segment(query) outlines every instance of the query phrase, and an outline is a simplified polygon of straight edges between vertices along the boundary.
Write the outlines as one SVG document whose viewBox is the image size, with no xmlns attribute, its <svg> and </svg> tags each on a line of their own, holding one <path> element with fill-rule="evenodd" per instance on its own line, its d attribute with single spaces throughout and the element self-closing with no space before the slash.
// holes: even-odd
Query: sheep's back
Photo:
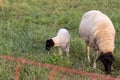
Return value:
<svg viewBox="0 0 120 80">
<path fill-rule="evenodd" d="M 79 28 L 79 33 L 81 36 L 85 41 L 89 39 L 89 35 L 90 37 L 96 29 L 96 25 L 95 27 L 96 23 L 98 23 L 101 19 L 100 15 L 101 16 L 102 15 L 98 10 L 97 12 L 95 11 L 89 11 L 85 13 L 82 17 L 82 18 Z"/>
<path fill-rule="evenodd" d="M 114 41 L 115 31 L 112 23 L 110 19 L 105 15 L 99 11 L 91 10 L 93 11 L 89 11 L 84 14 L 81 21 L 79 28 L 79 33 L 82 38 L 86 41 L 87 41 L 91 42 L 89 44 L 93 45 L 97 45 L 95 44 L 100 42 L 99 38 L 103 38 L 104 40 L 102 42 L 106 40 L 108 43 L 110 39 L 111 40 L 111 44 L 109 43 L 111 46 L 114 45 Z M 96 41 L 96 37 L 97 39 L 98 40 L 97 43 Z M 99 35 L 101 34 L 104 36 Z M 105 33 L 106 35 L 103 34 Z M 112 41 L 111 39 L 112 37 Z"/>
</svg>

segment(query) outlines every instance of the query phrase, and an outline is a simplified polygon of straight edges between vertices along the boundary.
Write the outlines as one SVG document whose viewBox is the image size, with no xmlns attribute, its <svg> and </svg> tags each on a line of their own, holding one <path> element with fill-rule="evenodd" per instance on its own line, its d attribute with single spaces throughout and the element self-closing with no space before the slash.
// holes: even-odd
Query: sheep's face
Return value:
<svg viewBox="0 0 120 80">
<path fill-rule="evenodd" d="M 100 59 L 103 64 L 104 65 L 106 74 L 110 74 L 111 73 L 111 69 L 112 61 L 115 61 L 115 59 L 111 52 L 107 52 L 109 53 L 101 53 L 101 54 L 98 58 L 99 61 Z"/>
<path fill-rule="evenodd" d="M 50 39 L 46 41 L 46 50 L 48 50 L 49 51 L 52 46 L 53 48 L 54 44 L 54 43 L 52 39 Z"/>
</svg>

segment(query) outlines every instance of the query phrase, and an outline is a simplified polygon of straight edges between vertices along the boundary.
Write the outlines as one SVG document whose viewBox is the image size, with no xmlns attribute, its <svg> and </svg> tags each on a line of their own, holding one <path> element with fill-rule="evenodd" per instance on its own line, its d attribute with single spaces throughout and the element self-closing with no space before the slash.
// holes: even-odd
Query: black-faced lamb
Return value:
<svg viewBox="0 0 120 80">
<path fill-rule="evenodd" d="M 94 60 L 93 67 L 95 70 L 96 66 L 96 61 L 101 60 L 102 64 L 103 63 L 105 70 L 105 72 L 109 74 L 110 72 L 111 74 L 111 69 L 112 63 L 115 59 L 113 55 L 114 48 L 115 44 L 114 46 L 115 34 L 115 30 L 111 20 L 104 14 L 101 12 L 97 10 L 93 10 L 86 12 L 82 17 L 81 24 L 80 22 L 79 29 L 79 33 L 83 40 L 85 41 L 87 49 L 87 54 L 89 62 L 90 62 L 89 51 L 89 47 L 93 48 L 94 52 Z M 100 53 L 100 55 L 97 59 L 97 54 L 98 50 Z"/>
<path fill-rule="evenodd" d="M 70 40 L 70 35 L 67 29 L 62 28 L 62 29 L 59 30 L 57 34 L 57 36 L 47 40 L 46 43 L 46 50 L 48 50 L 49 51 L 51 47 L 59 47 L 61 51 L 62 49 L 62 51 L 58 53 L 61 54 L 62 52 L 66 52 L 67 56 L 69 56 Z"/>
</svg>

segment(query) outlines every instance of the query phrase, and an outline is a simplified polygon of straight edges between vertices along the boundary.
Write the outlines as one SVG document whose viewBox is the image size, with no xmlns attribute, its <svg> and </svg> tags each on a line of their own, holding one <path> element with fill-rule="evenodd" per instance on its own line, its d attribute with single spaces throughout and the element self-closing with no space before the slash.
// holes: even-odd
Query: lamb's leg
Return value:
<svg viewBox="0 0 120 80">
<path fill-rule="evenodd" d="M 115 67 L 111 66 L 111 70 L 114 70 L 114 68 Z"/>
<path fill-rule="evenodd" d="M 93 65 L 93 69 L 96 69 L 96 63 L 98 51 L 96 50 L 94 50 L 94 60 Z"/>
<path fill-rule="evenodd" d="M 90 62 L 90 57 L 89 52 L 90 50 L 88 45 L 86 46 L 87 50 L 86 49 L 87 53 L 87 57 L 89 62 Z"/>
<path fill-rule="evenodd" d="M 62 55 L 62 51 L 60 47 L 59 50 L 59 55 Z"/>
<path fill-rule="evenodd" d="M 69 56 L 69 52 L 70 44 L 68 44 L 66 48 L 66 54 L 68 58 Z"/>
</svg>

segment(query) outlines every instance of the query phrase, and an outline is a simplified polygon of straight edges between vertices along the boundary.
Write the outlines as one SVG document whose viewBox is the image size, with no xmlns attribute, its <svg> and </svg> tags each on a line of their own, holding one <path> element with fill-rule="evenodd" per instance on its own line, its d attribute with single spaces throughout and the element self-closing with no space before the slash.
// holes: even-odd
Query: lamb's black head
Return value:
<svg viewBox="0 0 120 80">
<path fill-rule="evenodd" d="M 54 43 L 52 39 L 50 39 L 46 41 L 46 50 L 48 50 L 49 51 L 52 46 L 53 48 L 54 44 Z"/>
<path fill-rule="evenodd" d="M 105 70 L 106 74 L 110 74 L 111 72 L 111 70 L 112 62 L 116 60 L 115 59 L 111 52 L 106 52 L 108 53 L 100 53 L 102 54 L 98 57 L 97 61 L 100 60 L 101 60 L 102 64 L 103 63 Z"/>
</svg>

